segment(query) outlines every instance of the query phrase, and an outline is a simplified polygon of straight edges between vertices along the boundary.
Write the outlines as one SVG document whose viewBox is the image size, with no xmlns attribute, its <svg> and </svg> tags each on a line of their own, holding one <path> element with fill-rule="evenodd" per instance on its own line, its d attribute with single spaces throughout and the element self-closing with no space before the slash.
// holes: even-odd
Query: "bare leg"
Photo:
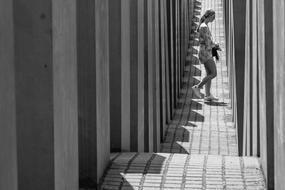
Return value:
<svg viewBox="0 0 285 190">
<path fill-rule="evenodd" d="M 206 91 L 206 95 L 208 95 L 207 93 L 209 92 L 210 94 L 211 82 L 211 80 L 216 77 L 217 73 L 216 69 L 216 65 L 213 59 L 209 59 L 208 61 L 204 63 L 204 67 L 205 67 L 207 73 L 206 77 L 204 77 L 202 81 L 197 85 L 200 89 L 207 83 L 208 83 L 209 80 L 210 82 L 206 87 L 207 88 Z"/>
<path fill-rule="evenodd" d="M 210 96 L 211 82 L 211 78 L 210 81 L 209 79 L 205 85 L 205 96 Z M 205 69 L 208 76 L 209 74 L 210 76 L 211 72 L 208 67 L 205 66 Z"/>
<path fill-rule="evenodd" d="M 210 96 L 211 92 L 210 94 L 211 87 L 211 83 L 212 79 L 208 80 L 208 81 L 205 85 L 205 96 Z"/>
</svg>

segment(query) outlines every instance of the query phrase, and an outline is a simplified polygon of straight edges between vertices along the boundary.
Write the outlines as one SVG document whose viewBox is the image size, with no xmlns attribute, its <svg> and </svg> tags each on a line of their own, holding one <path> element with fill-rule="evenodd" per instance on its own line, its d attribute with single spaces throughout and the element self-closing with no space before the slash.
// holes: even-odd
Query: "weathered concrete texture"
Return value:
<svg viewBox="0 0 285 190">
<path fill-rule="evenodd" d="M 17 190 L 18 186 L 17 153 L 17 146 L 16 141 L 17 137 L 16 130 L 16 114 L 15 91 L 15 75 L 14 52 L 14 39 L 13 16 L 13 8 L 12 1 L 8 0 L 0 1 L 0 28 L 2 28 L 0 39 L 1 40 L 0 47 L 0 93 L 0 101 L 1 99 L 0 108 L 0 124 L 1 128 L 0 137 L 0 148 L 1 152 L 0 157 L 0 189 L 6 189 Z"/>
<path fill-rule="evenodd" d="M 15 52 L 13 60 L 15 65 L 15 85 L 11 83 L 11 88 L 14 88 L 16 93 L 16 114 L 17 148 L 18 189 L 78 189 L 78 141 L 77 98 L 77 75 L 76 30 L 76 1 L 33 1 L 25 2 L 18 0 L 13 2 L 14 32 L 14 45 L 15 51 L 11 50 L 11 53 Z M 10 73 L 12 78 L 14 73 Z"/>
</svg>

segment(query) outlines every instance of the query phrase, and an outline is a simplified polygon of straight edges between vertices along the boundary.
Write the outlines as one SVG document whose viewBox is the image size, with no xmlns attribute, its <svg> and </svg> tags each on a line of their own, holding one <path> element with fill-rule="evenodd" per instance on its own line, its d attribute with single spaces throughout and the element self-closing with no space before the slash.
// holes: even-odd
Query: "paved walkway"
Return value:
<svg viewBox="0 0 285 190">
<path fill-rule="evenodd" d="M 249 157 L 238 157 L 237 141 L 236 130 L 232 122 L 232 111 L 230 106 L 230 102 L 227 69 L 224 52 L 221 53 L 221 59 L 217 64 L 217 76 L 212 83 L 212 91 L 214 95 L 220 98 L 218 102 L 210 103 L 194 97 L 191 86 L 198 83 L 205 74 L 204 66 L 199 64 L 197 57 L 198 48 L 197 46 L 197 40 L 194 33 L 190 42 L 192 46 L 189 50 L 189 63 L 186 67 L 186 74 L 184 78 L 184 87 L 182 91 L 182 97 L 179 101 L 179 106 L 176 111 L 174 119 L 168 127 L 164 142 L 161 146 L 161 153 L 128 153 L 112 154 L 112 162 L 105 175 L 101 189 L 194 189 L 215 189 L 219 190 L 226 189 L 234 189 L 238 190 L 245 189 L 265 189 L 265 184 L 262 172 L 257 158 Z M 209 25 L 213 34 L 215 41 L 219 42 L 223 50 L 225 50 L 223 14 L 223 0 L 201 0 L 203 9 L 201 11 L 198 6 L 196 11 L 204 13 L 206 9 L 210 8 L 216 10 L 216 21 Z M 193 21 L 199 21 L 195 17 Z"/>
<path fill-rule="evenodd" d="M 161 148 L 161 152 L 180 153 L 201 154 L 238 155 L 236 130 L 232 122 L 232 111 L 230 105 L 229 89 L 227 71 L 224 52 L 221 53 L 221 60 L 217 62 L 217 76 L 212 83 L 212 92 L 215 96 L 220 98 L 218 102 L 205 102 L 200 99 L 196 99 L 192 91 L 191 87 L 199 82 L 205 76 L 205 70 L 202 65 L 198 63 L 197 52 L 198 52 L 197 39 L 193 39 L 190 43 L 192 46 L 189 50 L 190 55 L 188 58 L 192 64 L 186 67 L 187 73 L 184 79 L 185 86 L 182 91 L 182 97 L 179 102 L 180 108 L 176 110 L 176 114 L 173 121 L 169 126 L 164 142 Z M 216 11 L 216 20 L 211 24 L 209 24 L 214 40 L 220 43 L 221 48 L 225 50 L 224 30 L 223 15 L 221 0 L 203 0 L 202 3 L 203 4 L 202 13 L 210 7 Z"/>
</svg>

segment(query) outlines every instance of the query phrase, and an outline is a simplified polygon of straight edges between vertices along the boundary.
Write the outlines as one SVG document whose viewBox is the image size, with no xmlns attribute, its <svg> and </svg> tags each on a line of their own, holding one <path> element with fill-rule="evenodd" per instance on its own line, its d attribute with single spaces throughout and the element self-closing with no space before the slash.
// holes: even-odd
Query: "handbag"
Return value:
<svg viewBox="0 0 285 190">
<path fill-rule="evenodd" d="M 221 51 L 221 47 L 220 49 L 219 45 L 217 45 L 213 47 L 212 50 L 212 56 L 216 58 L 216 60 L 219 60 L 219 56 L 218 51 Z"/>
</svg>

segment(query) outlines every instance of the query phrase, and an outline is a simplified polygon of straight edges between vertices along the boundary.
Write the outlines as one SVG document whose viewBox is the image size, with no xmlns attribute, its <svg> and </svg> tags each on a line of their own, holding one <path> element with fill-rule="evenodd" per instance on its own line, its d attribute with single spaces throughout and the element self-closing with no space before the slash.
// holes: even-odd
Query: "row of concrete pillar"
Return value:
<svg viewBox="0 0 285 190">
<path fill-rule="evenodd" d="M 44 190 L 78 189 L 80 183 L 81 187 L 96 187 L 109 161 L 110 151 L 154 152 L 158 151 L 168 122 L 172 119 L 180 92 L 187 47 L 190 35 L 193 6 L 193 0 L 107 0 L 68 1 L 62 0 L 32 0 L 28 1 L 16 0 L 2 0 L 0 4 L 0 26 L 1 30 L 0 57 L 0 151 L 0 189 L 19 190 L 39 189 Z"/>
<path fill-rule="evenodd" d="M 284 160 L 285 155 L 284 134 L 284 113 L 285 108 L 283 98 L 285 94 L 284 87 L 284 25 L 284 4 L 282 0 L 271 1 L 261 0 L 251 0 L 232 1 L 225 1 L 225 7 L 227 42 L 227 56 L 229 71 L 231 77 L 232 95 L 233 104 L 235 112 L 235 122 L 237 127 L 239 150 L 240 155 L 253 156 L 260 156 L 262 165 L 267 181 L 268 189 L 281 189 L 285 186 L 284 177 L 284 169 L 285 165 Z"/>
</svg>

